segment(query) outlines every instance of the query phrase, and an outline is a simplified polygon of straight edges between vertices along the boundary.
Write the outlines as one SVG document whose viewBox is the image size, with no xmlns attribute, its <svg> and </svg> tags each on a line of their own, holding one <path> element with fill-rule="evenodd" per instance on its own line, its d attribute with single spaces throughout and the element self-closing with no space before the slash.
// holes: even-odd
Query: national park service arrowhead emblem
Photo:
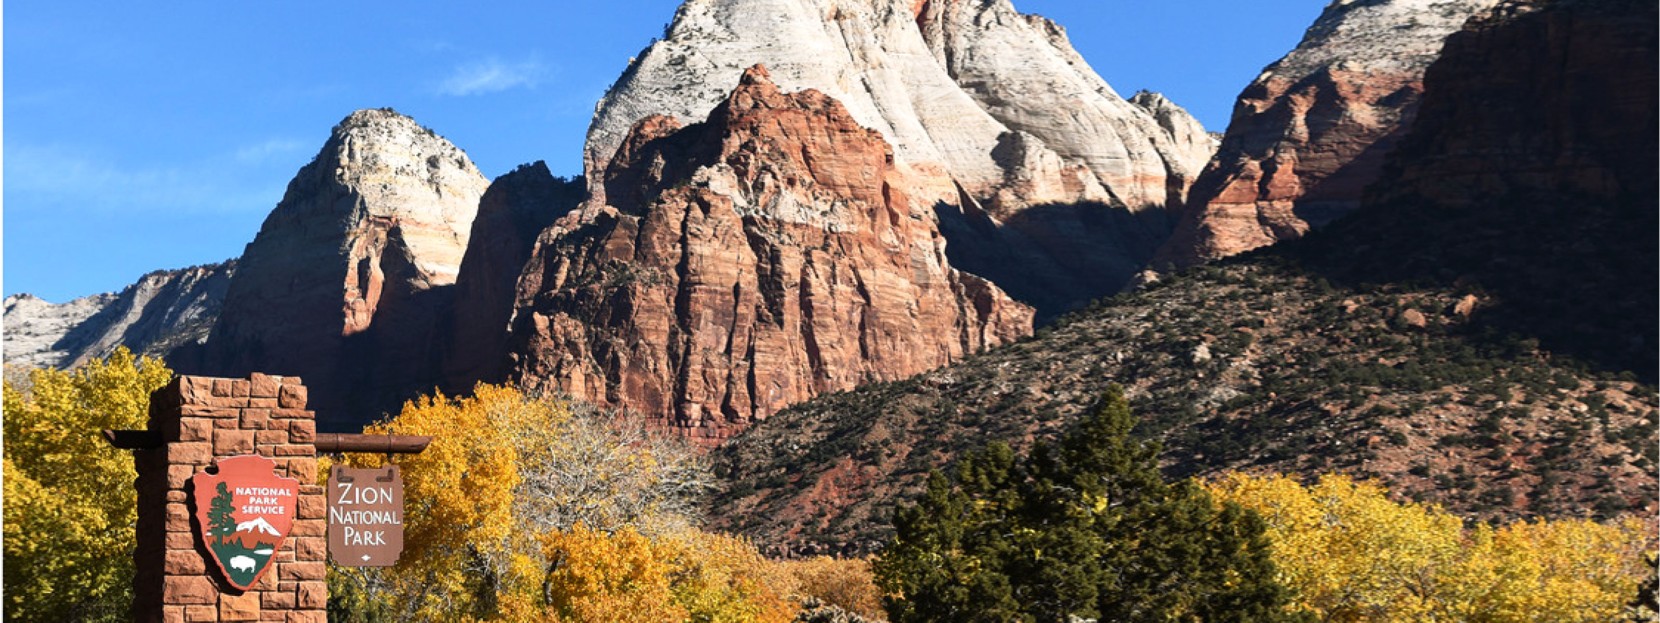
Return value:
<svg viewBox="0 0 1660 623">
<path fill-rule="evenodd" d="M 238 590 L 248 590 L 267 571 L 294 524 L 300 483 L 294 479 L 276 476 L 274 460 L 256 455 L 240 455 L 217 461 L 217 473 L 198 472 L 191 479 L 198 533 L 203 544 L 227 581 Z"/>
</svg>

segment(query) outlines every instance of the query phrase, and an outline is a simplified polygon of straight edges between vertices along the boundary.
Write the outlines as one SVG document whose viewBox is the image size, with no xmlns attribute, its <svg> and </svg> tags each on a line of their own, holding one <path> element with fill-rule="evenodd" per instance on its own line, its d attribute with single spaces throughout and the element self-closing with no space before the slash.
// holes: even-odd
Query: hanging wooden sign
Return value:
<svg viewBox="0 0 1660 623">
<path fill-rule="evenodd" d="M 243 455 L 219 459 L 216 473 L 198 472 L 191 479 L 195 510 L 197 533 L 211 558 L 227 581 L 238 590 L 249 590 L 270 567 L 275 554 L 280 549 L 294 522 L 300 482 L 276 475 L 274 460 L 256 455 Z"/>
<path fill-rule="evenodd" d="M 403 484 L 397 466 L 393 465 L 382 468 L 350 468 L 337 465 L 331 468 L 328 484 L 328 546 L 331 559 L 338 565 L 357 567 L 381 567 L 394 565 L 403 549 L 403 527 L 404 509 Z"/>
</svg>

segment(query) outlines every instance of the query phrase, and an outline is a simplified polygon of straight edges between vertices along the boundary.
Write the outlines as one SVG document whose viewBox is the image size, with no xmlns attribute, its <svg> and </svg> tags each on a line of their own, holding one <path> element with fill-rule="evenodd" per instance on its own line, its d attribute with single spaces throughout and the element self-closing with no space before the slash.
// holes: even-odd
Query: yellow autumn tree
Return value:
<svg viewBox="0 0 1660 623">
<path fill-rule="evenodd" d="M 159 359 L 136 357 L 123 347 L 105 359 L 91 361 L 73 371 L 42 369 L 29 371 L 20 384 L 8 372 L 4 390 L 4 507 L 5 609 L 7 621 L 126 620 L 130 608 L 136 511 L 132 454 L 109 446 L 100 435 L 100 430 L 145 428 L 149 394 L 166 383 L 172 374 Z"/>
<path fill-rule="evenodd" d="M 1255 510 L 1264 518 L 1281 582 L 1295 593 L 1297 606 L 1321 621 L 1339 623 L 1368 622 L 1449 621 L 1492 623 L 1606 621 L 1618 618 L 1646 572 L 1640 556 L 1652 543 L 1642 522 L 1630 520 L 1604 524 L 1585 520 L 1520 522 L 1494 529 L 1480 524 L 1466 530 L 1463 520 L 1434 506 L 1391 501 L 1382 486 L 1327 474 L 1310 487 L 1284 476 L 1229 474 L 1206 485 L 1219 498 Z"/>
<path fill-rule="evenodd" d="M 339 620 L 538 620 L 556 596 L 547 582 L 574 574 L 559 561 L 589 561 L 595 569 L 635 569 L 635 576 L 659 567 L 649 565 L 630 567 L 644 556 L 670 557 L 652 564 L 673 566 L 683 576 L 698 567 L 687 552 L 722 552 L 709 544 L 679 549 L 667 545 L 689 531 L 698 505 L 713 481 L 702 459 L 681 441 L 654 435 L 606 413 L 553 398 L 528 396 L 508 387 L 480 385 L 469 398 L 434 396 L 408 403 L 397 417 L 369 428 L 367 432 L 434 436 L 424 453 L 397 458 L 405 480 L 406 518 L 405 549 L 397 566 L 386 570 L 337 568 L 331 571 L 333 615 Z M 353 454 L 345 460 L 355 466 L 378 466 L 385 457 Z M 598 594 L 650 601 L 649 591 L 639 595 L 594 589 Z M 637 540 L 609 541 L 613 534 L 632 534 L 653 544 L 641 550 Z M 756 604 L 739 580 L 737 607 Z M 579 608 L 563 616 L 587 621 Z M 579 546 L 594 545 L 593 557 Z M 630 580 L 625 587 L 645 586 Z M 693 586 L 683 579 L 676 587 Z"/>
</svg>

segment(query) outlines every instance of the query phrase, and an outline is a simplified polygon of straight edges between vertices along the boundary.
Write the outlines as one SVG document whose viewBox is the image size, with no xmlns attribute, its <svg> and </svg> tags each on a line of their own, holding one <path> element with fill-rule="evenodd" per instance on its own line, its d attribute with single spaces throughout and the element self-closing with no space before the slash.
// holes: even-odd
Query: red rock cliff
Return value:
<svg viewBox="0 0 1660 623">
<path fill-rule="evenodd" d="M 1332 1 L 1295 50 L 1269 67 L 1240 94 L 1222 145 L 1190 190 L 1187 209 L 1172 236 L 1153 259 L 1154 267 L 1187 266 L 1294 238 L 1356 208 L 1367 185 L 1376 180 L 1386 155 L 1409 125 L 1422 95 L 1424 70 L 1437 57 L 1446 36 L 1496 0 L 1391 0 L 1356 2 Z"/>
<path fill-rule="evenodd" d="M 705 122 L 683 127 L 671 118 L 654 115 L 637 123 L 603 173 L 608 205 L 587 204 L 543 233 L 520 281 L 514 324 L 516 376 L 526 388 L 561 391 L 596 403 L 624 406 L 710 444 L 789 404 L 865 383 L 909 376 L 1029 333 L 1032 313 L 986 281 L 950 268 L 928 202 L 909 199 L 905 171 L 879 133 L 859 126 L 839 102 L 815 90 L 784 95 L 756 65 Z"/>
</svg>

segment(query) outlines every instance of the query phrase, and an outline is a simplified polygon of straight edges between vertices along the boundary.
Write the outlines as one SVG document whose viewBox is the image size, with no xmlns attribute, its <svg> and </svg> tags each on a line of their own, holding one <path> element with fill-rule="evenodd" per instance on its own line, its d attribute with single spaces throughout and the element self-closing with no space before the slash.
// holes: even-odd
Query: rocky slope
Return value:
<svg viewBox="0 0 1660 623">
<path fill-rule="evenodd" d="M 592 199 L 543 233 L 521 279 L 514 321 L 515 376 L 530 389 L 557 390 L 595 403 L 626 406 L 698 440 L 711 443 L 794 402 L 874 381 L 902 378 L 1018 337 L 1030 331 L 1031 312 L 982 279 L 951 269 L 931 214 L 932 200 L 909 193 L 916 170 L 898 161 L 880 133 L 860 126 L 842 104 L 820 91 L 783 94 L 760 65 L 744 71 L 736 89 L 700 123 L 685 126 L 670 116 L 651 116 L 637 123 L 607 168 L 589 184 L 605 187 L 606 203 Z"/>
<path fill-rule="evenodd" d="M 1439 53 L 1447 35 L 1458 30 L 1469 17 L 1495 4 L 1497 0 L 1335 0 L 1325 9 L 1295 50 L 1269 67 L 1241 93 L 1220 148 L 1192 188 L 1188 207 L 1174 233 L 1155 258 L 1154 265 L 1183 267 L 1300 236 L 1356 208 L 1367 185 L 1376 180 L 1385 156 L 1412 121 L 1423 91 L 1423 73 Z"/>
<path fill-rule="evenodd" d="M 1237 469 L 1305 474 L 1335 471 L 1379 479 L 1403 496 L 1433 500 L 1473 517 L 1654 514 L 1657 496 L 1656 302 L 1660 273 L 1656 202 L 1656 9 L 1642 0 L 1587 1 L 1509 2 L 1449 39 L 1445 55 L 1428 71 L 1419 118 L 1384 167 L 1383 181 L 1353 214 L 1301 240 L 1187 272 L 1064 321 L 1033 338 L 909 380 L 830 396 L 783 411 L 723 449 L 718 465 L 731 484 L 715 505 L 724 525 L 788 550 L 867 549 L 878 543 L 895 499 L 918 489 L 927 470 L 993 438 L 1022 445 L 1055 432 L 1115 382 L 1127 386 L 1144 435 L 1164 440 L 1166 469 L 1177 476 Z"/>
<path fill-rule="evenodd" d="M 176 348 L 204 340 L 220 311 L 227 287 L 236 269 L 235 260 L 217 264 L 148 273 L 121 291 L 84 297 L 56 305 L 25 293 L 7 297 L 4 304 L 4 354 L 6 364 L 33 367 L 73 368 L 91 359 L 104 358 L 121 345 L 136 353 L 157 357 L 165 356 Z"/>
<path fill-rule="evenodd" d="M 339 123 L 315 159 L 300 170 L 245 252 L 209 341 L 201 351 L 180 356 L 175 364 L 180 370 L 230 376 L 256 371 L 305 377 L 322 428 L 345 429 L 375 418 L 414 387 L 430 387 L 436 380 L 437 330 L 449 294 L 443 290 L 455 281 L 486 180 L 458 148 L 401 114 L 385 109 L 356 111 Z"/>
</svg>

